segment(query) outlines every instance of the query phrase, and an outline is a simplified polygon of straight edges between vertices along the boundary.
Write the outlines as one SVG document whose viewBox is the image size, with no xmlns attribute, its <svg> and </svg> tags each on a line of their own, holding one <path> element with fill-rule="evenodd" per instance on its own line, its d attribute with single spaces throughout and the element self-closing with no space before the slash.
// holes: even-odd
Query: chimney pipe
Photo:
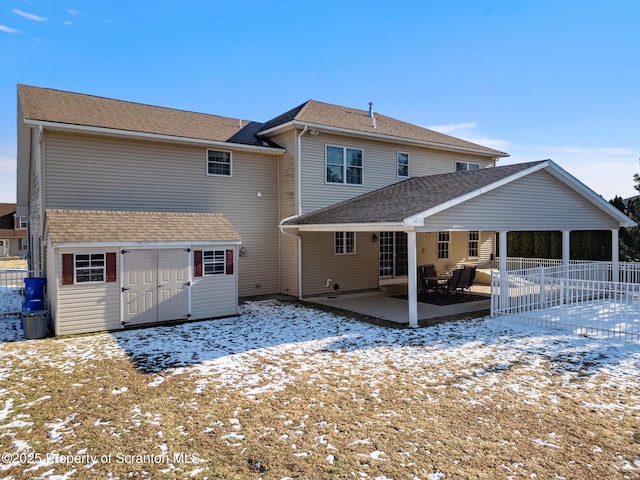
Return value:
<svg viewBox="0 0 640 480">
<path fill-rule="evenodd" d="M 369 117 L 373 117 L 373 102 L 368 102 L 369 108 L 368 115 Z"/>
</svg>

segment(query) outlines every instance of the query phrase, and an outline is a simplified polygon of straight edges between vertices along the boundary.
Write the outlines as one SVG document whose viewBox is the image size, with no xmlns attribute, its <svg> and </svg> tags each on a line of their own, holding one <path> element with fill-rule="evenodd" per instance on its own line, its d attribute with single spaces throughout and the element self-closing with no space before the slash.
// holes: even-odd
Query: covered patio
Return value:
<svg viewBox="0 0 640 480">
<path fill-rule="evenodd" d="M 612 236 L 612 260 L 615 268 L 618 256 L 618 232 L 620 228 L 635 225 L 632 221 L 598 195 L 550 160 L 543 161 L 412 178 L 319 210 L 284 220 L 281 225 L 283 232 L 299 237 L 298 249 L 303 253 L 304 244 L 301 235 L 320 234 L 328 232 L 364 232 L 401 231 L 407 234 L 407 288 L 408 300 L 395 299 L 383 294 L 363 294 L 359 296 L 328 295 L 324 300 L 320 296 L 310 295 L 317 303 L 326 302 L 339 308 L 350 305 L 353 310 L 379 317 L 386 316 L 391 320 L 418 326 L 419 321 L 435 316 L 447 316 L 434 305 L 419 303 L 417 290 L 418 234 L 444 232 L 497 232 L 500 256 L 499 270 L 506 271 L 507 235 L 508 231 L 562 231 L 562 261 L 567 264 L 570 260 L 570 231 L 575 230 L 609 230 Z M 306 265 L 301 259 L 298 263 L 299 297 L 305 299 L 302 281 L 303 276 L 311 277 L 322 268 L 323 257 L 310 237 L 309 244 L 317 248 L 305 252 Z M 472 307 L 472 305 L 451 306 L 450 312 Z M 509 291 L 505 284 L 501 297 L 505 302 Z"/>
</svg>

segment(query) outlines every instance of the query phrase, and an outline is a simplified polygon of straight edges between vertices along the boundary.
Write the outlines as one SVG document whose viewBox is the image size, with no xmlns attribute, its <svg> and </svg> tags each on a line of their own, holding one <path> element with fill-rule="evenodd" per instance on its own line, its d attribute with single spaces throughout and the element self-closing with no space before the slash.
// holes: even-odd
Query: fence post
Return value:
<svg viewBox="0 0 640 480">
<path fill-rule="evenodd" d="M 546 308 L 546 288 L 545 271 L 544 267 L 541 267 L 540 276 L 540 308 Z"/>
</svg>

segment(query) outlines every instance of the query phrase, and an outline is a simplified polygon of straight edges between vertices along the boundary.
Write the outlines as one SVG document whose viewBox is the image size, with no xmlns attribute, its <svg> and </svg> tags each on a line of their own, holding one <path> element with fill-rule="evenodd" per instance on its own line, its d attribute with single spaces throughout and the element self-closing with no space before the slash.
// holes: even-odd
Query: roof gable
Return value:
<svg viewBox="0 0 640 480">
<path fill-rule="evenodd" d="M 392 224 L 417 227 L 424 225 L 425 219 L 429 217 L 473 199 L 543 169 L 588 202 L 603 212 L 622 227 L 634 226 L 633 222 L 618 210 L 559 167 L 550 160 L 537 161 L 476 170 L 456 172 L 412 178 L 310 213 L 288 221 L 283 225 L 298 227 L 316 225 Z"/>
</svg>

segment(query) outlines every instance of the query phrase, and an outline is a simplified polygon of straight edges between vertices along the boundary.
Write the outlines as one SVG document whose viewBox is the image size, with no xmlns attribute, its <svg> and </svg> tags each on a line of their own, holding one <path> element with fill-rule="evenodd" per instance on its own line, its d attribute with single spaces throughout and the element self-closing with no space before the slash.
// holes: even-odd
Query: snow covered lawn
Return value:
<svg viewBox="0 0 640 480">
<path fill-rule="evenodd" d="M 393 329 L 360 322 L 292 303 L 265 301 L 244 304 L 237 318 L 71 338 L 19 341 L 18 319 L 0 319 L 0 434 L 0 478 L 225 478 L 229 479 L 342 478 L 399 479 L 498 478 L 638 478 L 640 474 L 640 347 L 636 344 L 586 338 L 559 331 L 525 327 L 500 318 L 463 321 L 416 329 Z"/>
</svg>

